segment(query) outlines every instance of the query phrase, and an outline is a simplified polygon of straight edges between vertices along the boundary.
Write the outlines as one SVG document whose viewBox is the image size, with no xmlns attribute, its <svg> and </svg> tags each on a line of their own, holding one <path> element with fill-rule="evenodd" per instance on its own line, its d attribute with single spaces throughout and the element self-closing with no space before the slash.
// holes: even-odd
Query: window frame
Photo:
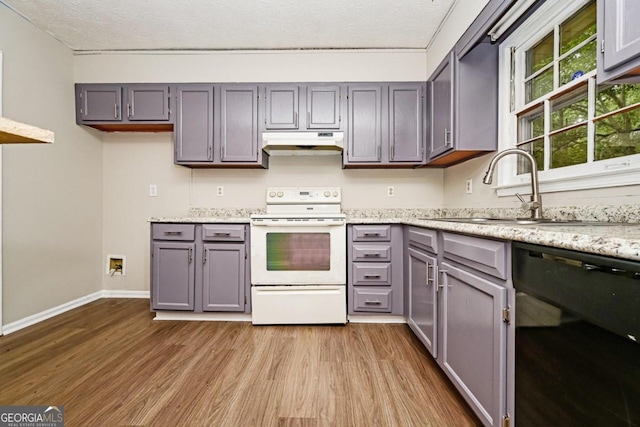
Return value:
<svg viewBox="0 0 640 427">
<path fill-rule="evenodd" d="M 590 0 L 572 0 L 568 2 L 546 2 L 516 30 L 499 45 L 499 91 L 498 106 L 499 110 L 498 129 L 499 138 L 498 149 L 515 148 L 518 144 L 518 119 L 517 114 L 533 108 L 541 103 L 539 98 L 527 104 L 524 103 L 524 82 L 526 71 L 526 51 L 541 41 L 558 26 L 590 2 Z M 632 155 L 593 162 L 593 138 L 589 138 L 587 158 L 587 163 L 554 169 L 539 171 L 540 189 L 542 193 L 623 186 L 640 183 L 640 154 Z M 512 196 L 516 193 L 526 193 L 530 191 L 530 174 L 517 175 L 517 157 L 509 156 L 500 163 L 498 170 L 498 179 L 495 188 L 499 197 Z M 576 80 L 554 90 L 545 96 L 554 98 L 581 85 L 586 81 L 589 88 L 588 98 L 595 97 L 596 87 L 595 77 L 596 69 Z M 515 47 L 515 70 L 512 77 L 519 85 L 513 94 L 511 82 L 511 51 Z M 559 78 L 557 61 L 554 57 L 554 82 Z M 594 127 L 593 121 L 588 121 L 588 134 L 593 135 Z M 550 124 L 549 117 L 545 117 L 545 134 L 548 134 Z M 590 99 L 589 109 L 594 110 L 593 100 Z M 601 60 L 599 51 L 596 51 L 597 60 Z M 593 111 L 588 115 L 593 119 Z"/>
</svg>

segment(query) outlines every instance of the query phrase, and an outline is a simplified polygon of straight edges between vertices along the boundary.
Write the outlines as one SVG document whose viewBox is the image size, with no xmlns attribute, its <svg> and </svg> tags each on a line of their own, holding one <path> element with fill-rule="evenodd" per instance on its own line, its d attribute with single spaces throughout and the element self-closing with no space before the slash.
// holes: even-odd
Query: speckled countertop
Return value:
<svg viewBox="0 0 640 427">
<path fill-rule="evenodd" d="M 545 217 L 560 219 L 578 219 L 586 222 L 584 224 L 558 225 L 473 224 L 430 220 L 425 218 L 462 217 L 522 217 L 522 211 L 510 209 L 355 209 L 345 210 L 348 224 L 383 224 L 396 223 L 512 241 L 518 241 L 640 261 L 640 206 L 633 205 L 624 206 L 568 207 L 545 209 Z M 265 212 L 261 209 L 192 208 L 186 217 L 152 217 L 149 222 L 186 223 L 248 223 L 252 214 Z"/>
</svg>

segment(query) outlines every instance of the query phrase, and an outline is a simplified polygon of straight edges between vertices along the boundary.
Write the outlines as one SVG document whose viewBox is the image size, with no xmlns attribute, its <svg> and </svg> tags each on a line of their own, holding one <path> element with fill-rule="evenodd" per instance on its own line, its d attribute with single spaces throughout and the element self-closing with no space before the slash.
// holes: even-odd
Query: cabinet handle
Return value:
<svg viewBox="0 0 640 427">
<path fill-rule="evenodd" d="M 188 253 L 188 263 L 190 264 L 192 262 L 193 258 L 193 253 L 192 255 L 193 249 L 191 248 L 189 248 Z"/>
<path fill-rule="evenodd" d="M 131 118 L 132 116 L 132 107 L 131 103 L 127 103 L 127 110 L 128 118 Z"/>
<path fill-rule="evenodd" d="M 431 281 L 431 283 L 435 283 L 434 278 L 432 277 L 430 277 L 430 271 L 431 271 L 433 267 L 430 263 L 426 263 L 426 285 L 429 286 Z"/>
<path fill-rule="evenodd" d="M 380 236 L 380 233 L 378 232 L 365 232 L 364 235 L 366 237 L 376 237 Z"/>
<path fill-rule="evenodd" d="M 231 233 L 229 232 L 214 232 L 214 236 L 230 236 Z"/>
<path fill-rule="evenodd" d="M 207 260 L 207 253 L 206 248 L 203 248 L 203 264 L 206 264 Z"/>
<path fill-rule="evenodd" d="M 116 103 L 114 103 L 114 118 L 117 119 L 118 119 L 118 104 Z"/>
<path fill-rule="evenodd" d="M 296 110 L 294 113 L 294 125 L 297 129 L 298 125 L 298 113 Z"/>
<path fill-rule="evenodd" d="M 381 275 L 379 274 L 365 274 L 364 277 L 366 279 L 377 279 L 381 278 Z"/>
<path fill-rule="evenodd" d="M 365 301 L 365 305 L 380 305 L 382 304 L 381 301 Z"/>
<path fill-rule="evenodd" d="M 311 122 L 311 113 L 309 112 L 307 112 L 307 129 L 310 128 Z"/>
<path fill-rule="evenodd" d="M 451 144 L 451 131 L 446 128 L 444 130 L 444 142 L 445 146 L 450 146 Z"/>
<path fill-rule="evenodd" d="M 438 278 L 440 274 L 443 274 L 446 281 L 446 276 L 448 272 L 447 270 L 439 270 L 437 264 L 435 267 L 434 265 L 435 271 L 437 273 L 435 273 Z M 439 291 L 447 285 L 446 284 L 442 284 L 438 279 L 437 289 L 435 290 Z"/>
<path fill-rule="evenodd" d="M 182 233 L 182 231 L 165 231 L 164 234 L 167 235 L 181 235 Z"/>
<path fill-rule="evenodd" d="M 379 257 L 382 255 L 379 253 L 366 253 L 365 252 L 364 257 Z"/>
</svg>

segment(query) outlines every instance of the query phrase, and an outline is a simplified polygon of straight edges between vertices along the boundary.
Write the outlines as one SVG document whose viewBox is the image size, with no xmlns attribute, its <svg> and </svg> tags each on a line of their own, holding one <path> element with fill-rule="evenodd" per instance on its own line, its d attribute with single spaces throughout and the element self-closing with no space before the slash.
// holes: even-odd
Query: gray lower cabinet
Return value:
<svg viewBox="0 0 640 427">
<path fill-rule="evenodd" d="M 438 316 L 437 247 L 437 231 L 427 230 L 416 227 L 407 227 L 405 234 L 405 244 L 406 276 L 408 297 L 409 301 L 407 309 L 407 323 L 434 358 L 438 358 Z"/>
<path fill-rule="evenodd" d="M 452 165 L 497 149 L 498 97 L 498 44 L 480 43 L 460 59 L 454 50 L 446 57 L 428 80 L 429 104 L 429 135 L 430 159 L 427 165 L 442 167 Z"/>
<path fill-rule="evenodd" d="M 439 364 L 472 408 L 484 425 L 499 427 L 503 425 L 503 418 L 510 412 L 507 407 L 507 347 L 508 317 L 504 314 L 508 307 L 508 293 L 513 291 L 510 278 L 510 254 L 509 243 L 449 233 L 442 233 L 442 259 L 439 266 L 441 293 L 439 316 Z"/>
<path fill-rule="evenodd" d="M 343 157 L 344 167 L 385 166 L 389 167 L 418 166 L 426 163 L 425 136 L 425 85 L 421 83 L 399 83 L 381 84 L 363 83 L 349 85 L 348 94 L 348 111 L 346 149 Z"/>
<path fill-rule="evenodd" d="M 403 315 L 402 229 L 401 225 L 349 225 L 347 229 L 348 248 L 347 252 L 348 262 L 348 314 L 382 313 L 396 315 Z"/>
<path fill-rule="evenodd" d="M 173 120 L 171 112 L 172 108 L 171 96 L 172 88 L 170 84 L 143 84 L 76 84 L 76 123 L 94 127 L 103 130 L 147 131 L 151 130 L 168 131 L 172 130 L 172 124 Z"/>
<path fill-rule="evenodd" d="M 597 0 L 597 27 L 600 52 L 597 63 L 598 67 L 597 74 L 598 83 L 601 83 L 623 77 L 628 74 L 637 74 L 640 67 L 640 27 L 637 20 L 640 15 L 640 3 L 636 0 Z"/>
<path fill-rule="evenodd" d="M 250 304 L 247 298 L 250 282 L 247 248 L 249 238 L 246 224 L 181 224 L 155 223 L 152 226 L 151 291 L 151 310 L 178 310 L 200 312 L 214 311 L 219 312 L 250 312 Z"/>
</svg>

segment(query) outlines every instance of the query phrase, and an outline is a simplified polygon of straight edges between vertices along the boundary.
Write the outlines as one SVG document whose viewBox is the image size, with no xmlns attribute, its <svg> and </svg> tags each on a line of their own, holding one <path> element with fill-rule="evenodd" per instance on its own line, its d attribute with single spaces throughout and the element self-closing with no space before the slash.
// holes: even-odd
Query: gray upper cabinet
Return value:
<svg viewBox="0 0 640 427">
<path fill-rule="evenodd" d="M 347 144 L 347 152 L 344 158 L 345 164 L 352 163 L 379 163 L 382 159 L 382 101 L 382 87 L 378 85 L 351 85 L 348 92 L 348 110 L 349 114 Z"/>
<path fill-rule="evenodd" d="M 145 84 L 133 84 L 127 86 L 127 118 L 131 121 L 169 121 L 170 117 L 170 89 L 168 85 Z"/>
<path fill-rule="evenodd" d="M 455 61 L 455 55 L 452 51 L 434 73 L 429 81 L 431 98 L 430 101 L 431 120 L 430 133 L 430 157 L 434 158 L 451 149 L 452 149 L 453 113 L 452 109 L 454 100 L 454 89 L 453 85 Z"/>
<path fill-rule="evenodd" d="M 78 105 L 77 110 L 78 123 L 97 121 L 116 122 L 122 120 L 122 85 L 94 84 L 96 85 L 76 85 L 76 89 Z"/>
<path fill-rule="evenodd" d="M 348 94 L 347 147 L 343 157 L 345 167 L 374 167 L 378 166 L 387 167 L 420 166 L 426 162 L 425 137 L 425 83 L 406 83 L 377 84 L 361 83 L 349 85 Z"/>
<path fill-rule="evenodd" d="M 306 89 L 306 104 L 307 108 L 306 121 L 306 128 L 310 130 L 337 130 L 341 129 L 341 112 L 340 108 L 341 102 L 341 87 L 338 85 L 324 85 L 317 84 L 313 85 L 308 85 Z"/>
<path fill-rule="evenodd" d="M 640 3 L 636 0 L 597 0 L 597 18 L 598 36 L 601 48 L 597 63 L 598 67 L 597 78 L 599 83 L 612 80 L 630 74 L 637 74 L 640 67 L 640 27 L 637 20 L 640 15 Z"/>
<path fill-rule="evenodd" d="M 229 84 L 221 86 L 220 93 L 221 102 L 219 127 L 220 135 L 220 161 L 224 163 L 229 162 L 238 162 L 255 163 L 259 160 L 258 137 L 258 87 L 254 85 Z"/>
<path fill-rule="evenodd" d="M 167 84 L 76 84 L 76 123 L 94 127 L 101 130 L 112 131 L 122 130 L 127 131 L 172 131 L 171 102 L 171 86 Z"/>
<path fill-rule="evenodd" d="M 342 89 L 340 85 L 324 84 L 303 84 L 287 83 L 285 84 L 269 84 L 264 87 L 264 110 L 263 129 L 267 131 L 288 131 L 292 130 L 313 131 L 338 131 L 342 128 L 341 111 L 341 93 Z"/>
<path fill-rule="evenodd" d="M 265 115 L 264 126 L 266 130 L 290 130 L 299 128 L 299 85 L 268 85 L 265 89 L 265 108 L 264 113 Z"/>
<path fill-rule="evenodd" d="M 430 131 L 429 137 L 430 157 L 428 165 L 441 167 L 452 165 L 497 149 L 498 121 L 498 44 L 480 43 L 460 59 L 453 51 L 449 54 L 429 79 Z"/>
<path fill-rule="evenodd" d="M 213 162 L 213 125 L 214 87 L 210 85 L 183 85 L 177 87 L 177 109 L 176 124 L 174 133 L 175 145 L 175 164 L 187 164 L 199 162 L 208 163 Z"/>
<path fill-rule="evenodd" d="M 390 149 L 389 162 L 421 162 L 425 159 L 424 122 L 424 93 L 425 89 L 423 85 L 409 84 L 391 84 L 389 88 L 389 145 Z"/>
</svg>

